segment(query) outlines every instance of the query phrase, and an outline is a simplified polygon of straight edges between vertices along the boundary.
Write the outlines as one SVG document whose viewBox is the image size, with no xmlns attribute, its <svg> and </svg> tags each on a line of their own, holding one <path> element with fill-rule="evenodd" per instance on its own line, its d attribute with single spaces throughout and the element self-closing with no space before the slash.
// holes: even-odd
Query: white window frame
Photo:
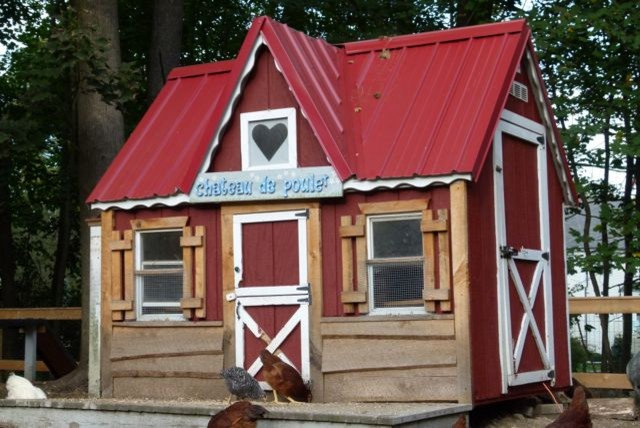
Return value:
<svg viewBox="0 0 640 428">
<path fill-rule="evenodd" d="M 135 270 L 134 274 L 135 278 L 136 296 L 136 319 L 142 321 L 184 321 L 186 320 L 181 312 L 176 314 L 145 314 L 144 316 L 142 312 L 143 306 L 148 307 L 158 306 L 167 307 L 176 307 L 180 308 L 180 300 L 173 302 L 154 302 L 145 304 L 143 301 L 143 283 L 142 279 L 144 275 L 138 273 L 143 270 L 142 265 L 142 240 L 141 238 L 143 234 L 174 232 L 182 232 L 182 229 L 171 229 L 161 229 L 139 230 L 135 231 Z M 184 261 L 179 262 L 163 262 L 163 264 L 174 264 L 184 270 Z"/>
<path fill-rule="evenodd" d="M 422 220 L 422 213 L 418 212 L 407 212 L 403 213 L 379 214 L 367 216 L 366 230 L 367 244 L 367 259 L 368 293 L 368 297 L 370 304 L 369 315 L 423 315 L 427 313 L 423 305 L 412 307 L 375 308 L 373 273 L 373 265 L 368 262 L 374 259 L 373 254 L 373 223 L 380 220 Z M 422 257 L 415 257 L 417 261 L 421 261 L 421 267 L 424 267 L 424 246 L 421 244 L 422 252 Z M 420 232 L 420 239 L 423 240 L 423 233 Z M 424 269 L 423 271 L 423 283 L 424 281 Z M 405 260 L 407 258 L 398 258 Z"/>
<path fill-rule="evenodd" d="M 297 141 L 296 118 L 296 108 L 282 108 L 278 109 L 241 113 L 240 116 L 240 134 L 242 169 L 243 171 L 266 170 L 293 168 L 297 168 Z M 278 163 L 256 166 L 250 166 L 249 147 L 250 140 L 248 131 L 250 122 L 257 122 L 265 120 L 273 120 L 275 119 L 286 119 L 288 132 L 287 136 L 288 140 L 288 162 Z"/>
</svg>

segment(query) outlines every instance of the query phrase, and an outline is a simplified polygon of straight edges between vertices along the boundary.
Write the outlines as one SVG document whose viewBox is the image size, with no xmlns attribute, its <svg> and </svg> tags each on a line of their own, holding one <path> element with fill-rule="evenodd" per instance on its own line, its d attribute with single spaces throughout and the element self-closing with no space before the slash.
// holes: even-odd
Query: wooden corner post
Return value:
<svg viewBox="0 0 640 428">
<path fill-rule="evenodd" d="M 470 292 L 469 259 L 468 203 L 467 196 L 467 182 L 460 180 L 450 184 L 451 224 L 451 266 L 453 275 L 454 308 L 455 324 L 457 367 L 458 403 L 472 404 L 471 344 L 470 337 Z"/>
<path fill-rule="evenodd" d="M 112 397 L 112 384 L 110 360 L 112 332 L 112 310 L 111 306 L 112 298 L 111 263 L 111 254 L 110 243 L 114 226 L 114 214 L 112 210 L 101 212 L 101 317 L 101 348 L 100 352 L 101 372 L 101 397 Z"/>
</svg>

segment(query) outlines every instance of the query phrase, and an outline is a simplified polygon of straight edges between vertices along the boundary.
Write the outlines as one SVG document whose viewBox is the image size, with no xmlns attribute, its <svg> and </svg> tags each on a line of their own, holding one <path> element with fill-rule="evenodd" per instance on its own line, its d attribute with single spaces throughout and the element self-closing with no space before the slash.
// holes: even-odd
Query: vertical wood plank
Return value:
<svg viewBox="0 0 640 428">
<path fill-rule="evenodd" d="M 352 237 L 341 238 L 342 260 L 342 292 L 348 292 L 353 290 L 353 260 Z M 349 314 L 354 312 L 354 304 L 343 304 L 343 313 Z M 351 216 L 341 216 L 341 226 L 351 226 Z"/>
<path fill-rule="evenodd" d="M 233 220 L 234 206 L 221 206 L 221 229 L 222 273 L 222 295 L 218 297 L 221 298 L 223 303 L 223 318 L 224 340 L 223 344 L 224 358 L 224 367 L 230 367 L 235 365 L 235 326 L 236 318 L 234 301 L 227 301 L 226 294 L 235 291 L 234 282 L 233 236 Z"/>
<path fill-rule="evenodd" d="M 450 277 L 451 273 L 449 243 L 449 233 L 447 231 L 438 233 L 438 254 L 439 276 L 439 289 L 450 289 Z M 440 301 L 440 308 L 442 311 L 449 312 L 451 311 L 451 301 Z M 448 218 L 448 214 L 446 209 L 440 209 L 438 212 L 438 219 L 447 222 Z"/>
<path fill-rule="evenodd" d="M 368 294 L 368 276 L 366 264 L 367 257 L 366 248 L 366 227 L 365 230 L 365 234 L 356 238 L 356 246 L 357 286 L 357 290 L 365 293 L 366 297 Z M 369 312 L 369 303 L 367 299 L 367 302 L 361 303 L 358 304 L 358 309 L 360 314 L 364 314 Z M 365 215 L 357 215 L 355 224 L 359 226 L 365 227 Z"/>
<path fill-rule="evenodd" d="M 111 397 L 112 393 L 111 364 L 110 360 L 112 336 L 112 318 L 111 303 L 112 297 L 111 276 L 111 253 L 109 245 L 112 238 L 112 233 L 114 225 L 114 212 L 109 210 L 101 212 L 101 307 L 101 318 L 100 329 L 101 340 L 100 359 L 101 365 L 100 369 L 101 373 L 100 380 L 100 395 L 103 397 Z"/>
<path fill-rule="evenodd" d="M 122 256 L 121 251 L 115 250 L 110 252 L 111 270 L 111 300 L 122 300 L 123 298 L 122 294 L 123 290 L 122 277 Z M 113 241 L 117 241 L 121 239 L 121 232 L 116 230 L 109 233 Z M 112 320 L 119 321 L 123 319 L 123 315 L 121 311 L 113 311 L 112 316 Z"/>
<path fill-rule="evenodd" d="M 423 292 L 435 288 L 435 241 L 433 232 L 425 232 L 423 235 L 423 245 L 424 261 L 423 265 L 424 279 L 424 288 Z M 431 210 L 423 210 L 422 222 L 426 223 L 434 218 Z M 424 301 L 425 310 L 429 312 L 435 312 L 436 306 L 434 301 Z"/>
<path fill-rule="evenodd" d="M 308 255 L 309 277 L 311 284 L 311 291 L 312 303 L 310 306 L 310 343 L 311 356 L 310 360 L 311 374 L 313 380 L 312 387 L 313 397 L 322 403 L 324 389 L 321 362 L 321 358 L 314 358 L 314 352 L 316 355 L 322 355 L 322 349 L 321 320 L 323 309 L 323 285 L 322 266 L 321 231 L 320 208 L 317 206 L 309 208 L 308 235 Z"/>
<path fill-rule="evenodd" d="M 193 297 L 193 248 L 188 246 L 182 247 L 183 253 L 183 289 L 182 298 L 189 298 Z M 192 229 L 188 226 L 183 227 L 183 237 L 188 237 L 192 236 Z M 185 308 L 183 311 L 183 316 L 187 319 L 192 319 L 192 309 Z"/>
<path fill-rule="evenodd" d="M 195 310 L 195 318 L 204 318 L 206 314 L 205 300 L 206 288 L 206 266 L 205 259 L 206 251 L 205 230 L 205 226 L 195 226 L 195 236 L 199 236 L 202 237 L 202 245 L 195 248 L 194 252 L 195 274 L 195 298 L 201 298 L 202 306 Z"/>
<path fill-rule="evenodd" d="M 465 181 L 460 180 L 450 184 L 451 225 L 450 229 L 452 246 L 451 257 L 451 263 L 453 274 L 454 307 L 456 340 L 458 403 L 472 404 L 472 394 L 470 322 L 470 292 L 469 259 L 468 205 L 467 185 Z"/>
<path fill-rule="evenodd" d="M 132 309 L 125 311 L 124 315 L 126 320 L 134 320 L 136 312 L 135 307 L 135 299 L 134 276 L 133 245 L 130 250 L 123 250 L 124 274 L 124 300 L 133 302 Z M 132 230 L 126 230 L 124 233 L 124 240 L 132 243 L 133 239 L 133 234 Z"/>
</svg>

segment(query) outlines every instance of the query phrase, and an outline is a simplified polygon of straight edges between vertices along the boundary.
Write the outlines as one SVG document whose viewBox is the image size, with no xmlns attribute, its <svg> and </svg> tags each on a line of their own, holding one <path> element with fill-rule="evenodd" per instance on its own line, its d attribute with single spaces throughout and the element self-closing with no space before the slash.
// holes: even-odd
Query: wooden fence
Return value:
<svg viewBox="0 0 640 428">
<path fill-rule="evenodd" d="M 575 297 L 569 298 L 569 311 L 570 315 L 592 314 L 635 314 L 640 313 L 640 297 L 632 296 L 626 296 L 622 297 Z M 572 376 L 587 387 L 592 388 L 625 389 L 632 389 L 631 385 L 626 374 L 616 373 L 583 373 L 575 372 Z"/>
<path fill-rule="evenodd" d="M 29 320 L 66 321 L 82 320 L 82 308 L 78 307 L 66 307 L 64 308 L 0 308 L 0 332 L 2 328 L 2 322 L 10 321 L 17 322 Z M 15 371 L 24 371 L 25 365 L 25 360 L 0 360 L 0 370 Z M 35 361 L 35 370 L 41 372 L 45 372 L 49 371 L 48 367 L 41 361 Z M 0 333 L 0 358 L 2 354 L 2 336 Z"/>
</svg>

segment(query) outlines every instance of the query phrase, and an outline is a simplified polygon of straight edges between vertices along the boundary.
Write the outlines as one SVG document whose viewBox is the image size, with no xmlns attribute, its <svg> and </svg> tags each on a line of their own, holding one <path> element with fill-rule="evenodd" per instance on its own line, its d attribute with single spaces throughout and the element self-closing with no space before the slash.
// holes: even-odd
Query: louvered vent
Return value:
<svg viewBox="0 0 640 428">
<path fill-rule="evenodd" d="M 528 90 L 527 86 L 521 83 L 514 81 L 511 86 L 509 94 L 522 101 L 527 102 L 528 102 Z"/>
</svg>

